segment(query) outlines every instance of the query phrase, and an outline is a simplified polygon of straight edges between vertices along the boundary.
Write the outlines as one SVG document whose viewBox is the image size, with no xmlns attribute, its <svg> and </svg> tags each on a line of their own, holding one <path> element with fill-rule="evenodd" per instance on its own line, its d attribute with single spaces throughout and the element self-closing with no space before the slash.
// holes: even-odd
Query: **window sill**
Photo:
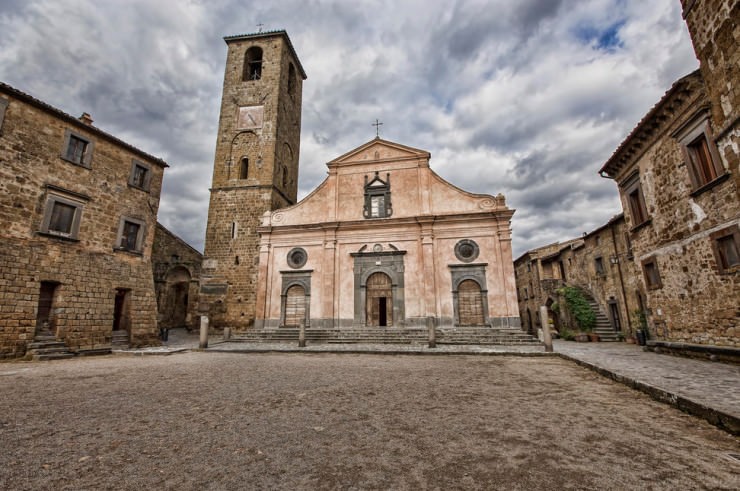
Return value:
<svg viewBox="0 0 740 491">
<path fill-rule="evenodd" d="M 141 251 L 131 250 L 124 248 L 119 247 L 115 247 L 113 248 L 114 252 L 121 252 L 136 256 L 143 257 L 143 252 Z"/>
<path fill-rule="evenodd" d="M 71 242 L 80 242 L 79 238 L 73 237 L 72 237 L 56 234 L 52 232 L 42 231 L 38 231 L 37 234 L 43 236 L 51 238 L 58 239 L 62 241 Z"/>
<path fill-rule="evenodd" d="M 91 165 L 86 164 L 83 162 L 78 162 L 73 160 L 67 159 L 68 158 L 61 156 L 63 157 L 59 157 L 64 161 L 74 165 L 80 167 L 90 170 L 91 170 Z"/>
<path fill-rule="evenodd" d="M 150 192 L 150 189 L 148 188 L 137 186 L 133 184 L 129 183 L 128 182 L 128 187 L 134 189 L 142 191 L 148 193 Z"/>
<path fill-rule="evenodd" d="M 725 173 L 711 181 L 701 186 L 690 193 L 690 196 L 693 197 L 699 196 L 705 192 L 710 190 L 729 179 L 730 175 L 729 171 Z"/>
<path fill-rule="evenodd" d="M 644 228 L 652 223 L 652 219 L 648 217 L 648 219 L 637 225 L 636 225 L 630 229 L 630 233 L 633 234 Z"/>
</svg>

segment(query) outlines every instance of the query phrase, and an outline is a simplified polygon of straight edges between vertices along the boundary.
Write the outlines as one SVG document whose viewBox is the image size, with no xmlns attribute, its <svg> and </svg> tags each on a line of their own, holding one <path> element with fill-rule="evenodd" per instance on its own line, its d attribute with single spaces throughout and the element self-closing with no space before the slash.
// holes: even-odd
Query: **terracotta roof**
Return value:
<svg viewBox="0 0 740 491">
<path fill-rule="evenodd" d="M 307 79 L 306 73 L 299 59 L 291 41 L 286 31 L 284 30 L 272 30 L 266 31 L 228 36 L 224 37 L 224 41 L 228 43 L 231 41 L 238 41 L 248 39 L 256 39 L 264 37 L 283 36 L 297 64 L 303 79 Z"/>
<path fill-rule="evenodd" d="M 87 131 L 97 135 L 138 155 L 160 166 L 165 168 L 169 166 L 163 159 L 156 157 L 141 150 L 96 127 L 81 121 L 77 118 L 54 107 L 45 102 L 38 99 L 11 86 L 0 81 L 0 92 L 3 92 L 49 113 L 63 120 Z"/>
<path fill-rule="evenodd" d="M 649 124 L 663 107 L 667 105 L 673 98 L 677 94 L 688 89 L 689 84 L 694 80 L 702 80 L 698 69 L 693 72 L 677 80 L 671 87 L 640 121 L 614 152 L 607 162 L 603 165 L 599 172 L 613 178 L 624 164 L 624 154 L 630 147 L 634 145 L 639 134 L 648 128 Z"/>
</svg>

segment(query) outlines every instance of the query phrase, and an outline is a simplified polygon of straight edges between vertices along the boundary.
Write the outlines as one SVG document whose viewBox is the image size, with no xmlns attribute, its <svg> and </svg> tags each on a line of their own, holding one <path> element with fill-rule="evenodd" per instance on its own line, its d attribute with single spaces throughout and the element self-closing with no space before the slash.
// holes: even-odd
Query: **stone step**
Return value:
<svg viewBox="0 0 740 491">
<path fill-rule="evenodd" d="M 47 361 L 64 359 L 73 358 L 75 355 L 72 353 L 68 352 L 66 353 L 40 354 L 34 354 L 31 356 L 31 360 L 36 361 Z"/>
</svg>

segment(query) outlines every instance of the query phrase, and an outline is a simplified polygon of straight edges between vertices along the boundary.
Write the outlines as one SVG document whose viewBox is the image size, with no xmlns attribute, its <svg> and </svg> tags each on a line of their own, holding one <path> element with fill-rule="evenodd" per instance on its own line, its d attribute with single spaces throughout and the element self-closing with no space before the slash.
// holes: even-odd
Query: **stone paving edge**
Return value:
<svg viewBox="0 0 740 491">
<path fill-rule="evenodd" d="M 563 353 L 555 353 L 562 358 L 594 371 L 604 376 L 648 395 L 656 401 L 670 405 L 682 411 L 705 420 L 711 424 L 735 436 L 740 436 L 740 418 L 691 400 L 668 391 L 640 381 L 634 378 L 616 373 L 608 369 Z"/>
</svg>

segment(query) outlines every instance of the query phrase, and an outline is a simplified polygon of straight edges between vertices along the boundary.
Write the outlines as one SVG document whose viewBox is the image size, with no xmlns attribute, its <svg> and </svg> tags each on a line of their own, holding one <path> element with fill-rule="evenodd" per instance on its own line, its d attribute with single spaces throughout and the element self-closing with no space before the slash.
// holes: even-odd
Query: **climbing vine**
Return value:
<svg viewBox="0 0 740 491">
<path fill-rule="evenodd" d="M 557 293 L 563 296 L 565 300 L 565 306 L 574 319 L 580 330 L 586 332 L 590 332 L 596 324 L 596 317 L 590 305 L 581 290 L 570 286 L 566 286 L 557 290 Z"/>
</svg>

